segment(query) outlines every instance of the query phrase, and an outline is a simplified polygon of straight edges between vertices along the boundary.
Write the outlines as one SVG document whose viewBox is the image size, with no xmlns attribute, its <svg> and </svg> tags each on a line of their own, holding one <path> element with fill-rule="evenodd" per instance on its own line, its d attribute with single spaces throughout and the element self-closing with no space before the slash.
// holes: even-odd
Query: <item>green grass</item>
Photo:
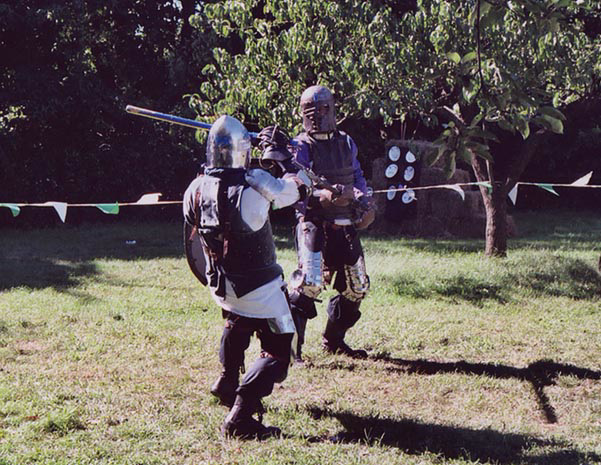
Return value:
<svg viewBox="0 0 601 465">
<path fill-rule="evenodd" d="M 363 316 L 348 335 L 348 343 L 370 349 L 368 361 L 322 354 L 318 343 L 325 321 L 325 303 L 319 305 L 319 316 L 308 324 L 305 368 L 292 366 L 288 378 L 266 399 L 265 422 L 281 427 L 285 437 L 262 442 L 221 439 L 218 429 L 227 411 L 212 400 L 207 390 L 219 372 L 217 352 L 222 326 L 221 316 L 206 290 L 195 281 L 182 255 L 180 223 L 152 224 L 95 225 L 26 231 L 1 229 L 0 268 L 0 464 L 354 464 L 601 464 L 601 276 L 597 270 L 601 246 L 601 218 L 574 212 L 516 214 L 520 236 L 510 240 L 508 259 L 485 259 L 482 241 L 418 239 L 366 236 L 363 241 L 373 289 L 362 306 Z M 288 275 L 296 263 L 289 227 L 277 229 L 278 256 Z M 259 350 L 255 341 L 247 360 L 251 361 Z"/>
</svg>

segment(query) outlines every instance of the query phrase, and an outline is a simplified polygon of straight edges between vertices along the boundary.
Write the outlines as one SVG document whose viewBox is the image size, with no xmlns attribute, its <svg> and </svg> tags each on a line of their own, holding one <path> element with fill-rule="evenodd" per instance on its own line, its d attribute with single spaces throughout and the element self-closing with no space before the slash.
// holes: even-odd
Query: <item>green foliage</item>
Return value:
<svg viewBox="0 0 601 465">
<path fill-rule="evenodd" d="M 70 201 L 97 201 L 134 200 L 144 193 L 156 191 L 179 196 L 190 178 L 194 176 L 198 161 L 192 154 L 195 145 L 192 132 L 128 116 L 123 109 L 129 103 L 184 115 L 192 113 L 182 99 L 182 94 L 199 84 L 199 76 L 193 72 L 194 62 L 199 67 L 210 59 L 211 33 L 198 24 L 193 30 L 186 20 L 194 11 L 195 1 L 170 2 L 156 1 L 57 1 L 24 0 L 0 2 L 0 52 L 3 58 L 3 71 L 0 75 L 0 183 L 3 189 L 2 201 L 44 201 L 50 199 Z"/>
<path fill-rule="evenodd" d="M 564 130 L 563 114 L 557 109 L 600 91 L 601 78 L 601 35 L 595 27 L 601 14 L 601 7 L 596 0 L 563 1 L 503 0 L 417 0 L 405 9 L 386 1 L 324 1 L 247 0 L 232 2 L 226 1 L 204 6 L 204 12 L 218 34 L 243 43 L 243 50 L 232 53 L 219 47 L 214 51 L 215 64 L 202 69 L 206 80 L 200 90 L 206 102 L 196 108 L 201 115 L 223 112 L 232 113 L 259 127 L 276 122 L 292 132 L 300 127 L 297 98 L 308 85 L 321 84 L 332 88 L 338 100 L 338 116 L 342 119 L 376 119 L 385 127 L 396 121 L 418 120 L 438 133 L 437 149 L 430 161 L 440 163 L 450 178 L 459 161 L 470 163 L 478 181 L 493 181 L 491 194 L 484 200 L 489 225 L 504 225 L 506 194 L 521 174 L 540 138 L 531 136 L 542 132 L 562 134 Z M 504 256 L 506 247 L 505 227 L 490 227 L 485 250 L 488 254 Z M 491 134 L 505 141 L 502 147 Z"/>
<path fill-rule="evenodd" d="M 525 140 L 534 128 L 562 133 L 562 114 L 556 108 L 593 90 L 594 79 L 601 75 L 601 60 L 598 53 L 599 39 L 584 34 L 582 17 L 600 10 L 592 0 L 573 2 L 534 2 L 527 0 L 492 2 L 481 0 L 457 3 L 449 0 L 419 0 L 413 8 L 400 12 L 385 2 L 329 1 L 322 2 L 273 0 L 262 2 L 247 0 L 206 5 L 204 11 L 218 33 L 228 38 L 237 37 L 244 42 L 244 53 L 229 53 L 223 49 L 215 49 L 215 63 L 202 70 L 207 80 L 200 89 L 206 101 L 197 108 L 200 114 L 231 112 L 260 126 L 276 121 L 288 129 L 298 128 L 297 99 L 306 86 L 317 83 L 329 86 L 339 98 L 338 113 L 341 118 L 381 118 L 384 125 L 411 117 L 418 117 L 428 125 L 436 127 L 440 119 L 454 119 L 458 126 L 452 137 L 445 136 L 438 142 L 445 145 L 445 155 L 467 157 L 466 149 L 485 158 L 491 157 L 486 147 L 491 139 L 474 132 L 475 126 L 496 127 L 521 134 Z M 447 108 L 455 108 L 450 116 Z M 469 124 L 477 116 L 478 123 Z"/>
</svg>

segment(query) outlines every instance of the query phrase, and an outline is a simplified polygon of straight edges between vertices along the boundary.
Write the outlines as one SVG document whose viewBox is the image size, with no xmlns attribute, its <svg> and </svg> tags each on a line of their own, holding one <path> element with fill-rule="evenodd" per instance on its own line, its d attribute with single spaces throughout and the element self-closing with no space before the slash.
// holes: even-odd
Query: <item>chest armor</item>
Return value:
<svg viewBox="0 0 601 465">
<path fill-rule="evenodd" d="M 237 296 L 240 297 L 281 275 L 283 269 L 276 263 L 276 254 L 270 222 L 268 218 L 262 228 L 255 232 L 242 220 L 241 205 L 242 193 L 248 186 L 244 178 L 245 170 L 236 170 L 231 173 L 226 172 L 214 175 L 206 174 L 199 188 L 199 231 L 209 251 L 210 270 L 207 276 L 210 286 L 218 289 L 218 295 L 225 294 L 223 277 L 228 277 Z"/>
<path fill-rule="evenodd" d="M 323 177 L 330 183 L 353 187 L 354 185 L 354 178 L 353 155 L 349 138 L 344 132 L 336 132 L 332 139 L 324 140 L 317 140 L 312 138 L 305 133 L 301 134 L 298 138 L 309 145 L 310 158 L 312 165 L 312 171 L 316 174 Z M 313 207 L 314 213 L 327 220 L 344 219 L 349 219 L 353 216 L 350 207 L 332 206 L 325 209 L 322 207 Z"/>
</svg>

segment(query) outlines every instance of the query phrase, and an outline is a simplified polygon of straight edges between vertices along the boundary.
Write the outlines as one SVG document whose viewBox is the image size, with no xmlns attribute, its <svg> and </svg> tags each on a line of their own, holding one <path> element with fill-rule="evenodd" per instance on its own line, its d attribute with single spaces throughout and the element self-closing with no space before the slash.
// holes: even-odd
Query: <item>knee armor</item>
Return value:
<svg viewBox="0 0 601 465">
<path fill-rule="evenodd" d="M 340 293 L 349 300 L 354 302 L 358 302 L 365 298 L 369 290 L 370 286 L 369 276 L 367 275 L 364 257 L 360 256 L 355 264 L 351 265 L 344 265 L 344 274 L 346 286 L 345 290 Z"/>
</svg>

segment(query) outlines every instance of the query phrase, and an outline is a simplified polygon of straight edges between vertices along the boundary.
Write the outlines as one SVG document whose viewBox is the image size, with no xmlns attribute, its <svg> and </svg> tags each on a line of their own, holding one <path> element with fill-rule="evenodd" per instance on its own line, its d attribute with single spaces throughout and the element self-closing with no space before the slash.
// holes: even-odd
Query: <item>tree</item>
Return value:
<svg viewBox="0 0 601 465">
<path fill-rule="evenodd" d="M 198 166 L 192 154 L 196 144 L 190 131 L 133 117 L 124 112 L 125 105 L 130 103 L 189 116 L 193 114 L 181 96 L 199 85 L 200 75 L 194 71 L 212 59 L 211 48 L 215 36 L 206 21 L 197 21 L 197 29 L 192 29 L 187 19 L 199 9 L 200 0 L 163 1 L 111 0 L 30 0 L 4 2 L 0 1 L 0 53 L 3 58 L 3 72 L 0 76 L 0 183 L 5 201 L 41 201 L 51 199 L 71 201 L 105 201 L 137 199 L 140 194 L 156 190 L 168 195 L 180 195 Z"/>
<path fill-rule="evenodd" d="M 506 198 L 537 146 L 544 132 L 562 133 L 564 116 L 558 108 L 598 92 L 601 65 L 599 36 L 585 29 L 601 15 L 601 9 L 594 0 L 471 0 L 459 3 L 452 0 L 374 1 L 247 0 L 219 3 L 205 7 L 205 13 L 222 37 L 236 37 L 244 42 L 244 53 L 230 53 L 223 49 L 215 49 L 215 63 L 202 70 L 206 80 L 191 101 L 199 114 L 233 113 L 261 126 L 275 121 L 289 129 L 298 127 L 297 98 L 306 86 L 318 82 L 331 88 L 340 99 L 338 114 L 343 118 L 381 118 L 384 126 L 411 118 L 420 118 L 428 127 L 439 128 L 438 149 L 428 161 L 443 161 L 450 176 L 459 160 L 470 164 L 477 179 L 491 183 L 491 188 L 481 188 L 487 215 L 486 255 L 506 255 Z"/>
</svg>

